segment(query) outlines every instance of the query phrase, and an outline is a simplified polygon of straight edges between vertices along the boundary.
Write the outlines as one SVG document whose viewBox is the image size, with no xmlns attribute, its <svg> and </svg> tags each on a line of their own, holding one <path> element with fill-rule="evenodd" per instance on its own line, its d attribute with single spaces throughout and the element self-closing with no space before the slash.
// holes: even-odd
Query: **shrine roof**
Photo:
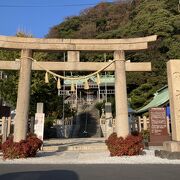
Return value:
<svg viewBox="0 0 180 180">
<path fill-rule="evenodd" d="M 169 96 L 168 87 L 167 85 L 157 91 L 154 95 L 153 99 L 145 106 L 135 112 L 139 113 L 143 113 L 147 111 L 151 108 L 154 107 L 158 107 L 168 102 L 169 100 Z"/>
</svg>

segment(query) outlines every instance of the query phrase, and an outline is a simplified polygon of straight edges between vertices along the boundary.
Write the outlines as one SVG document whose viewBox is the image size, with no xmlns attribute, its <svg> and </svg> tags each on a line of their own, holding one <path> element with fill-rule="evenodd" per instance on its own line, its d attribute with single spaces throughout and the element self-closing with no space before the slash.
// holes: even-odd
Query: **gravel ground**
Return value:
<svg viewBox="0 0 180 180">
<path fill-rule="evenodd" d="M 33 158 L 23 159 L 9 160 L 5 160 L 5 162 L 2 158 L 2 154 L 0 157 L 0 164 L 180 164 L 180 160 L 173 160 L 163 159 L 154 156 L 154 150 L 145 150 L 145 155 L 134 156 L 128 157 L 130 156 L 116 157 L 111 157 L 109 156 L 109 152 L 77 152 L 73 151 L 71 152 L 67 151 L 61 152 L 38 152 L 37 157 Z"/>
</svg>

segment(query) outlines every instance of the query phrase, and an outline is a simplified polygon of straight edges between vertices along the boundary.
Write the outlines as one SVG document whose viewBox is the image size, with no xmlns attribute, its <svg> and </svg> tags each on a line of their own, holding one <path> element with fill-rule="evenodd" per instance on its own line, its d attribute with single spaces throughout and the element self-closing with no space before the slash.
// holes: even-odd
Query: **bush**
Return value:
<svg viewBox="0 0 180 180">
<path fill-rule="evenodd" d="M 129 156 L 138 155 L 142 153 L 143 149 L 143 145 L 142 140 L 143 140 L 142 136 L 138 134 L 139 135 L 129 135 L 125 138 L 120 137 L 118 138 L 116 133 L 112 133 L 106 141 L 105 141 L 108 148 L 110 152 L 110 156 L 122 156 L 126 155 Z"/>
<path fill-rule="evenodd" d="M 45 128 L 49 128 L 53 127 L 54 119 L 56 118 L 52 117 L 48 117 L 46 118 L 45 119 L 44 126 Z"/>
<path fill-rule="evenodd" d="M 7 141 L 2 144 L 2 148 L 3 156 L 4 159 L 14 159 L 21 158 L 34 157 L 36 154 L 38 150 L 40 150 L 41 147 L 43 142 L 34 135 L 30 134 L 32 135 L 28 135 L 26 140 L 22 140 L 19 142 L 13 142 L 13 137 L 9 137 Z"/>
</svg>

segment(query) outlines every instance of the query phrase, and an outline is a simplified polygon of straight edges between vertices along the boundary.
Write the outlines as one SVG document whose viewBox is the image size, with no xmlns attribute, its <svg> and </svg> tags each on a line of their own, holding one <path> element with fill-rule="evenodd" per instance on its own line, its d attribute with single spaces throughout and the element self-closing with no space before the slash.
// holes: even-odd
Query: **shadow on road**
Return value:
<svg viewBox="0 0 180 180">
<path fill-rule="evenodd" d="M 75 172 L 68 170 L 52 170 L 50 171 L 38 171 L 22 172 L 10 173 L 8 174 L 0 175 L 0 180 L 79 180 L 78 176 Z"/>
</svg>

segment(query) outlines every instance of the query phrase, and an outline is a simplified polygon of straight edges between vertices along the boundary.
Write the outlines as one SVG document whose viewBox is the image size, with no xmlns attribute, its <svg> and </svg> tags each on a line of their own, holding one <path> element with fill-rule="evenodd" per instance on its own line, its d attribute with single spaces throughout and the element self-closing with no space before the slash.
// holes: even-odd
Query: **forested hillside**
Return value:
<svg viewBox="0 0 180 180">
<path fill-rule="evenodd" d="M 123 2 L 121 1 L 116 1 L 113 3 L 107 3 L 103 2 L 91 8 L 83 10 L 79 16 L 68 17 L 61 23 L 51 28 L 46 37 L 51 38 L 125 38 L 146 36 L 156 34 L 158 35 L 158 39 L 155 43 L 151 43 L 148 50 L 132 52 L 126 52 L 126 59 L 128 59 L 132 62 L 139 62 L 152 61 L 153 71 L 144 73 L 128 72 L 127 75 L 127 81 L 128 95 L 131 101 L 131 106 L 136 109 L 148 103 L 154 92 L 158 89 L 167 84 L 166 69 L 166 62 L 170 59 L 180 59 L 180 53 L 179 49 L 180 45 L 180 12 L 178 12 L 178 0 L 131 0 Z M 44 83 L 44 73 L 33 72 L 32 76 L 31 95 L 31 112 L 34 112 L 36 107 L 36 102 L 44 102 L 47 107 L 46 116 L 62 116 L 62 100 L 57 95 L 56 83 L 52 80 L 48 85 Z M 15 107 L 17 92 L 17 84 L 18 76 L 17 72 L 6 72 L 9 78 L 0 80 L 0 95 L 5 100 L 11 103 Z M 36 53 L 34 57 L 38 60 L 63 60 L 63 53 Z M 20 52 L 0 50 L 0 59 L 8 60 L 12 60 L 19 58 Z M 82 53 L 81 56 L 82 61 L 96 61 L 96 59 L 100 59 L 104 62 L 104 55 L 96 53 L 89 54 L 88 56 Z M 111 53 L 107 54 L 107 58 L 113 58 Z M 20 33 L 16 36 L 25 36 Z"/>
<path fill-rule="evenodd" d="M 47 35 L 48 38 L 125 38 L 146 36 L 156 34 L 158 38 L 157 42 L 150 44 L 149 49 L 145 51 L 131 52 L 126 53 L 126 58 L 131 60 L 131 62 L 148 61 L 152 61 L 153 71 L 150 73 L 127 73 L 127 80 L 129 97 L 131 98 L 131 104 L 133 108 L 138 108 L 146 104 L 156 90 L 167 84 L 166 71 L 166 64 L 167 60 L 180 58 L 180 53 L 179 49 L 180 45 L 180 12 L 178 12 L 178 0 L 135 0 L 124 2 L 120 1 L 116 1 L 113 3 L 109 3 L 103 2 L 94 7 L 84 10 L 79 16 L 67 17 L 64 22 L 52 27 Z"/>
</svg>

